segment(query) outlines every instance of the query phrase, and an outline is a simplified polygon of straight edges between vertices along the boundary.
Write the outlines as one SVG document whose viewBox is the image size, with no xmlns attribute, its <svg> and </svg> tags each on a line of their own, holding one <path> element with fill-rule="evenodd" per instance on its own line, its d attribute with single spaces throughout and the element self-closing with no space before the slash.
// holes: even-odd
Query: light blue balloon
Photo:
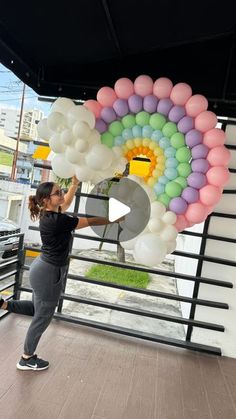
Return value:
<svg viewBox="0 0 236 419">
<path fill-rule="evenodd" d="M 169 180 L 166 176 L 162 175 L 164 176 L 160 176 L 158 179 L 158 182 L 164 185 L 166 185 L 169 181 Z"/>
<path fill-rule="evenodd" d="M 163 149 L 167 149 L 166 148 L 170 147 L 171 144 L 169 138 L 165 137 L 162 137 L 159 142 L 159 146 Z"/>
<path fill-rule="evenodd" d="M 160 194 L 165 192 L 165 185 L 162 184 L 157 182 L 155 185 L 154 183 L 154 187 L 153 187 L 156 194 L 156 195 L 160 195 Z"/>
<path fill-rule="evenodd" d="M 131 128 L 125 128 L 122 133 L 122 137 L 126 140 L 133 138 L 133 133 Z"/>
<path fill-rule="evenodd" d="M 177 150 L 172 147 L 169 147 L 165 149 L 164 153 L 167 158 L 171 157 L 175 157 L 176 151 Z"/>
<path fill-rule="evenodd" d="M 178 177 L 178 173 L 176 169 L 174 168 L 167 168 L 164 172 L 165 176 L 170 180 L 173 180 Z"/>
<path fill-rule="evenodd" d="M 136 125 L 133 127 L 132 128 L 133 137 L 142 137 L 142 127 L 138 125 Z"/>
<path fill-rule="evenodd" d="M 163 133 L 159 130 L 154 130 L 151 136 L 151 139 L 156 142 L 158 143 L 161 138 L 163 137 Z"/>
<path fill-rule="evenodd" d="M 145 138 L 151 138 L 153 131 L 152 127 L 149 125 L 145 125 L 142 129 L 142 136 Z"/>
<path fill-rule="evenodd" d="M 120 146 L 124 144 L 125 140 L 124 139 L 122 136 L 119 136 L 115 137 L 114 141 L 114 145 L 116 146 Z"/>
<path fill-rule="evenodd" d="M 177 167 L 179 163 L 177 159 L 173 157 L 171 157 L 167 159 L 166 162 L 166 168 L 175 168 Z"/>
</svg>

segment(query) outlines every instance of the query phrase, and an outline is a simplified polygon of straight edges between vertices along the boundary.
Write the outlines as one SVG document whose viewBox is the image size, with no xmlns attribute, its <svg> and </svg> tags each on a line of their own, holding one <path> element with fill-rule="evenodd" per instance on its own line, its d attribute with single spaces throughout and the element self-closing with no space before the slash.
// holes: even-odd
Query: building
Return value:
<svg viewBox="0 0 236 419">
<path fill-rule="evenodd" d="M 26 140 L 33 140 L 37 138 L 37 122 L 43 118 L 43 111 L 36 109 L 31 110 L 23 111 L 23 115 L 20 136 L 21 139 Z M 20 110 L 18 109 L 2 108 L 0 112 L 0 129 L 3 129 L 6 136 L 16 138 L 18 134 L 19 125 L 20 117 Z"/>
</svg>

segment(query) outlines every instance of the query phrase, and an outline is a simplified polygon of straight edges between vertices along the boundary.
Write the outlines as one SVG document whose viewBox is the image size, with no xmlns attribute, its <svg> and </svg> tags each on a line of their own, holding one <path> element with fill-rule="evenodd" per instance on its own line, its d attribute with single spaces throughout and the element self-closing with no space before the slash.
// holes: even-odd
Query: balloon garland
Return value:
<svg viewBox="0 0 236 419">
<path fill-rule="evenodd" d="M 192 95 L 192 88 L 187 83 L 179 83 L 174 86 L 170 79 L 162 77 L 154 82 L 148 75 L 141 75 L 133 82 L 127 78 L 118 79 L 113 87 L 102 87 L 97 94 L 97 100 L 88 100 L 81 106 L 77 106 L 68 98 L 59 98 L 54 103 L 49 117 L 38 124 L 39 134 L 44 138 L 49 138 L 49 145 L 56 154 L 52 161 L 53 170 L 59 177 L 71 177 L 74 173 L 82 181 L 90 180 L 93 184 L 113 175 L 117 171 L 123 172 L 127 163 L 137 156 L 144 156 L 150 159 L 149 174 L 143 179 L 135 178 L 146 190 L 152 203 L 158 206 L 152 215 L 141 244 L 137 245 L 138 238 L 133 244 L 134 254 L 139 262 L 153 265 L 158 258 L 159 263 L 165 254 L 174 250 L 174 243 L 177 233 L 190 226 L 203 222 L 220 200 L 224 186 L 229 178 L 228 164 L 231 156 L 229 151 L 225 146 L 225 132 L 217 127 L 217 116 L 212 112 L 207 110 L 208 102 L 206 98 L 199 94 Z M 149 263 L 145 258 L 153 245 L 162 254 L 161 258 L 150 257 Z M 160 251 L 160 239 L 167 245 Z M 145 239 L 145 235 L 152 234 L 152 244 L 150 237 Z M 168 226 L 170 233 L 162 233 Z"/>
</svg>

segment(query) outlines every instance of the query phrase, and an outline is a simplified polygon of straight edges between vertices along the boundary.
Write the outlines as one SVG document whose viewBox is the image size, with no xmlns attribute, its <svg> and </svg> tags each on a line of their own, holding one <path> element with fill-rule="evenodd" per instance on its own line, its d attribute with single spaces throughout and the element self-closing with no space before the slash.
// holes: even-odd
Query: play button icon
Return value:
<svg viewBox="0 0 236 419">
<path fill-rule="evenodd" d="M 109 201 L 109 217 L 108 215 L 109 221 L 113 222 L 121 218 L 131 212 L 131 208 L 114 198 L 110 198 Z"/>
<path fill-rule="evenodd" d="M 141 233 L 145 228 L 150 218 L 150 200 L 144 188 L 138 182 L 125 177 L 120 179 L 109 178 L 102 181 L 95 185 L 88 195 L 85 206 L 85 211 L 89 223 L 90 217 L 104 217 L 108 219 L 111 224 L 103 225 L 90 225 L 96 235 L 109 243 L 120 241 L 121 242 L 131 240 Z"/>
</svg>

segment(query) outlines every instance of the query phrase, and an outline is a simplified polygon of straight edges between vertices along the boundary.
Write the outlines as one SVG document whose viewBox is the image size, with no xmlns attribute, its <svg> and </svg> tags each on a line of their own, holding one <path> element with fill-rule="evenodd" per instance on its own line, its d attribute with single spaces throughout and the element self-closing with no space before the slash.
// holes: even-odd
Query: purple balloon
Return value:
<svg viewBox="0 0 236 419">
<path fill-rule="evenodd" d="M 179 105 L 176 105 L 172 107 L 169 113 L 168 118 L 171 121 L 176 123 L 180 121 L 185 115 L 186 114 L 185 111 L 184 107 Z"/>
<path fill-rule="evenodd" d="M 162 114 L 167 117 L 170 111 L 173 106 L 173 102 L 168 98 L 164 98 L 166 99 L 160 99 L 157 106 L 157 112 Z"/>
<path fill-rule="evenodd" d="M 177 126 L 179 131 L 185 134 L 189 131 L 193 129 L 194 125 L 194 121 L 192 117 L 188 116 L 185 116 L 179 121 Z"/>
<path fill-rule="evenodd" d="M 171 200 L 169 204 L 169 209 L 178 215 L 183 214 L 186 212 L 187 208 L 187 202 L 181 197 L 177 197 L 172 199 Z"/>
<path fill-rule="evenodd" d="M 198 201 L 199 199 L 199 191 L 196 189 L 192 187 L 186 187 L 183 191 L 181 196 L 182 196 L 183 199 L 189 203 L 193 203 Z"/>
<path fill-rule="evenodd" d="M 129 109 L 127 100 L 118 98 L 113 104 L 113 107 L 116 113 L 119 117 L 122 117 L 129 113 Z"/>
<path fill-rule="evenodd" d="M 100 118 L 96 119 L 95 129 L 99 131 L 101 133 L 105 132 L 107 130 L 107 126 L 105 122 L 101 119 Z"/>
<path fill-rule="evenodd" d="M 144 97 L 143 104 L 143 109 L 147 112 L 152 113 L 156 112 L 158 101 L 157 97 L 153 95 L 148 95 Z"/>
<path fill-rule="evenodd" d="M 206 185 L 207 182 L 206 177 L 205 175 L 199 172 L 192 172 L 188 177 L 187 179 L 188 185 L 192 187 L 197 189 L 201 189 L 202 187 Z"/>
<path fill-rule="evenodd" d="M 192 161 L 191 166 L 193 172 L 200 172 L 205 174 L 208 170 L 209 170 L 210 166 L 209 162 L 205 159 L 196 159 Z"/>
<path fill-rule="evenodd" d="M 190 147 L 191 148 L 201 143 L 202 143 L 203 137 L 202 133 L 199 131 L 195 129 L 192 129 L 186 134 L 185 139 L 186 145 Z"/>
<path fill-rule="evenodd" d="M 106 123 L 110 123 L 114 121 L 117 117 L 115 112 L 113 108 L 111 107 L 104 107 L 101 112 L 101 117 Z"/>
<path fill-rule="evenodd" d="M 134 113 L 138 113 L 138 112 L 142 111 L 143 107 L 143 101 L 141 96 L 135 94 L 135 95 L 130 96 L 128 100 L 128 103 L 130 111 Z"/>
<path fill-rule="evenodd" d="M 194 159 L 203 159 L 207 157 L 209 150 L 207 146 L 203 144 L 199 144 L 195 146 L 194 146 L 191 151 L 193 160 Z"/>
</svg>

